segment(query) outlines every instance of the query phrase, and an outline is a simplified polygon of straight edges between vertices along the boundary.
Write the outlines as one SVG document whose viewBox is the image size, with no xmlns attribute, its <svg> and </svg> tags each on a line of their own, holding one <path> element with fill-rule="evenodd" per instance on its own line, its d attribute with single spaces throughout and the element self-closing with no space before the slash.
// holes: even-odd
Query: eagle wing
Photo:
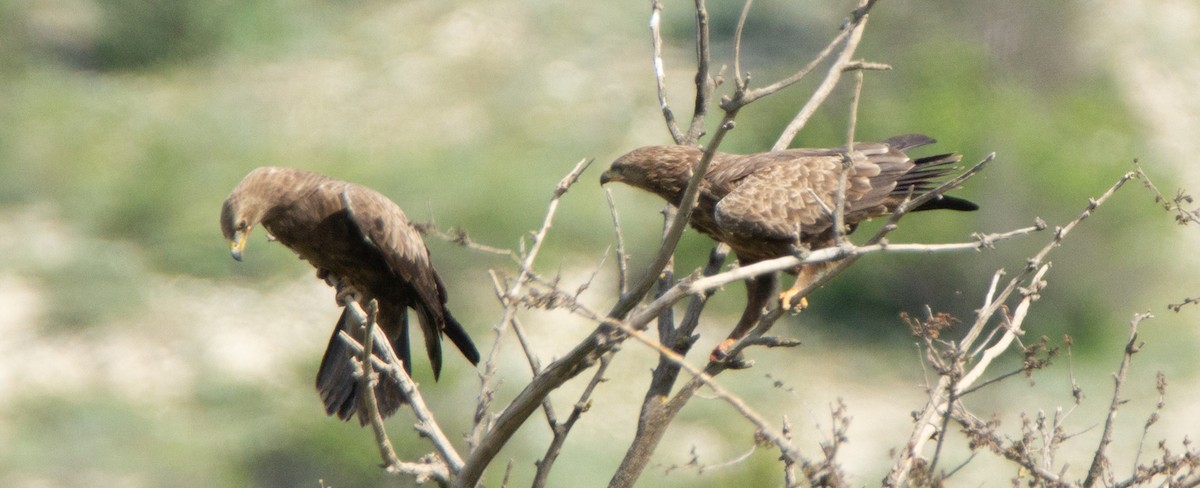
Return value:
<svg viewBox="0 0 1200 488">
<path fill-rule="evenodd" d="M 340 191 L 345 210 L 365 241 L 378 251 L 391 272 L 399 278 L 406 303 L 415 308 L 422 327 L 426 350 L 436 376 L 440 371 L 442 362 L 441 343 L 442 329 L 446 319 L 443 313 L 446 293 L 444 286 L 432 266 L 427 248 L 420 233 L 412 226 L 399 206 L 383 195 L 368 188 L 350 183 L 342 183 Z"/>
<path fill-rule="evenodd" d="M 843 158 L 838 155 L 789 154 L 785 152 L 763 154 L 771 157 L 769 162 L 755 161 L 759 155 L 747 156 L 743 164 L 756 167 L 753 171 L 735 184 L 732 190 L 719 201 L 715 209 L 715 220 L 721 229 L 740 241 L 763 240 L 800 240 L 826 232 L 833 224 L 832 216 Z M 871 192 L 869 175 L 878 172 L 878 168 L 870 163 L 853 165 L 849 170 L 845 195 L 846 209 L 850 209 Z"/>
</svg>

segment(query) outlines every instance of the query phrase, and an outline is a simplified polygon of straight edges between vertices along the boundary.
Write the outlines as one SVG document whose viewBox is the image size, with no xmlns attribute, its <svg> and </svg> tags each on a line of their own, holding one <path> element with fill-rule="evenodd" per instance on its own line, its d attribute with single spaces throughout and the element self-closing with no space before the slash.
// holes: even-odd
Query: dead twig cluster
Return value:
<svg viewBox="0 0 1200 488">
<path fill-rule="evenodd" d="M 1074 407 L 1067 411 L 1056 410 L 1051 417 L 1042 412 L 1032 416 L 1023 414 L 1019 436 L 1011 438 L 1000 433 L 998 419 L 985 420 L 974 414 L 963 400 L 968 395 L 1021 373 L 1029 378 L 1034 371 L 1047 367 L 1060 350 L 1050 345 L 1048 337 L 1030 345 L 1021 341 L 1029 310 L 1047 284 L 1045 277 L 1050 265 L 1047 257 L 1078 224 L 1091 215 L 1131 179 L 1139 179 L 1161 197 L 1140 168 L 1126 174 L 1098 198 L 1091 199 L 1075 219 L 1055 229 L 1052 239 L 1002 289 L 998 286 L 1005 271 L 997 271 L 974 322 L 961 340 L 953 341 L 942 339 L 945 330 L 956 325 L 957 318 L 929 312 L 924 320 L 903 316 L 915 335 L 921 340 L 927 362 L 938 376 L 938 382 L 928 387 L 929 401 L 918 414 L 909 442 L 897 455 L 892 470 L 884 480 L 884 486 L 938 486 L 962 467 L 947 471 L 939 465 L 939 455 L 948 436 L 951 422 L 961 430 L 971 449 L 991 452 L 1019 466 L 1017 478 L 1025 478 L 1032 486 L 1095 486 L 1098 482 L 1110 486 L 1133 486 L 1164 483 L 1170 486 L 1193 486 L 1200 482 L 1196 463 L 1200 458 L 1200 451 L 1185 441 L 1183 454 L 1173 454 L 1160 442 L 1164 457 L 1147 464 L 1137 463 L 1133 475 L 1118 480 L 1108 456 L 1118 410 L 1127 402 L 1121 395 L 1134 356 L 1143 346 L 1136 338 L 1140 322 L 1152 316 L 1148 313 L 1136 313 L 1130 323 L 1130 336 L 1119 368 L 1114 377 L 1114 387 L 1101 436 L 1083 479 L 1074 478 L 1066 465 L 1059 465 L 1054 454 L 1075 435 L 1068 434 L 1064 424 Z M 1021 368 L 981 381 L 991 362 L 1013 348 L 1024 356 Z M 1142 435 L 1142 443 L 1164 404 L 1166 380 L 1158 373 L 1159 402 L 1153 415 L 1147 420 Z M 1077 405 L 1083 400 L 1082 390 L 1072 380 L 1072 395 Z M 929 440 L 936 440 L 931 455 L 927 455 Z M 1068 336 L 1063 340 L 1068 349 L 1072 342 Z"/>
</svg>

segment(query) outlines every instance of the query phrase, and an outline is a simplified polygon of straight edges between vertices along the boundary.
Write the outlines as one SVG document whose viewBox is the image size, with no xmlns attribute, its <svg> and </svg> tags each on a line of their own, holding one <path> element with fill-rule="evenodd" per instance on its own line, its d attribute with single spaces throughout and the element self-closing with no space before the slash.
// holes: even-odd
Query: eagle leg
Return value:
<svg viewBox="0 0 1200 488">
<path fill-rule="evenodd" d="M 365 301 L 362 293 L 346 280 L 339 278 L 334 286 L 336 290 L 335 300 L 338 305 L 343 305 L 348 298 L 360 304 Z"/>
<path fill-rule="evenodd" d="M 781 307 L 796 314 L 809 306 L 806 296 L 796 296 L 817 278 L 817 274 L 825 267 L 819 264 L 817 265 L 798 266 L 796 273 L 797 278 L 789 289 L 779 294 Z M 806 259 L 811 253 L 810 247 L 797 238 L 796 244 L 791 245 L 791 253 L 796 257 L 802 260 Z"/>
<path fill-rule="evenodd" d="M 762 311 L 774 293 L 777 279 L 775 272 L 750 279 L 746 281 L 747 303 L 742 315 L 734 329 L 726 339 L 716 346 L 710 355 L 710 360 L 716 362 L 725 361 L 730 369 L 744 369 L 751 366 L 753 362 L 744 360 L 740 355 L 733 357 L 728 356 L 730 349 L 740 340 L 745 337 L 762 316 Z"/>
<path fill-rule="evenodd" d="M 807 297 L 799 294 L 815 280 L 819 271 L 820 266 L 800 266 L 796 280 L 790 288 L 779 294 L 780 303 L 782 307 L 795 313 L 797 313 L 808 307 L 808 302 Z"/>
</svg>

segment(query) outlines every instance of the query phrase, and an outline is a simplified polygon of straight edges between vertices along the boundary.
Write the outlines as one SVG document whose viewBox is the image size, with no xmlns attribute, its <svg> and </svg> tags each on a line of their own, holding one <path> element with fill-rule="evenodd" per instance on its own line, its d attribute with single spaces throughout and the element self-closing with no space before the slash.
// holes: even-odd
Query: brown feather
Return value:
<svg viewBox="0 0 1200 488">
<path fill-rule="evenodd" d="M 463 328 L 448 312 L 446 289 L 431 264 L 429 253 L 420 235 L 395 203 L 372 189 L 314 173 L 288 168 L 258 168 L 245 177 L 225 201 L 220 222 L 226 238 L 236 242 L 258 222 L 276 239 L 318 269 L 318 276 L 340 277 L 339 295 L 344 284 L 360 294 L 363 305 L 375 298 L 379 306 L 378 322 L 406 370 L 411 371 L 411 355 L 409 351 L 407 309 L 412 308 L 416 313 L 424 335 L 426 350 L 436 380 L 442 366 L 440 338 L 445 333 L 471 363 L 477 363 L 480 356 Z M 347 326 L 344 312 L 331 338 L 316 381 L 328 414 L 347 420 L 359 411 L 359 392 L 350 361 L 352 352 L 337 336 Z M 386 418 L 406 401 L 394 381 L 382 377 L 376 392 L 381 412 Z M 361 341 L 362 333 L 346 330 Z M 389 359 L 376 349 L 382 359 Z"/>
<path fill-rule="evenodd" d="M 909 196 L 932 190 L 940 178 L 950 173 L 961 156 L 946 154 L 913 160 L 904 151 L 936 142 L 921 134 L 907 134 L 876 143 L 855 143 L 852 155 L 844 148 L 794 149 L 746 155 L 716 153 L 701 183 L 698 203 L 689 218 L 693 228 L 733 248 L 742 264 L 795 254 L 798 248 L 817 249 L 834 245 L 834 209 L 842 167 L 848 159 L 843 217 L 848 235 L 861 221 L 891 213 Z M 701 149 L 683 146 L 651 146 L 637 149 L 617 159 L 601 178 L 601 182 L 620 181 L 651 192 L 678 206 L 692 171 L 702 155 Z M 714 350 L 713 359 L 723 358 L 728 346 L 745 335 L 757 321 L 777 285 L 774 275 L 747 280 L 747 307 L 731 335 Z M 915 210 L 945 209 L 974 211 L 976 204 L 958 198 L 943 196 L 926 203 Z M 831 265 L 827 263 L 791 269 L 798 277 L 793 289 L 797 292 Z"/>
<path fill-rule="evenodd" d="M 799 245 L 815 249 L 831 244 L 833 222 L 829 210 L 835 206 L 839 172 L 847 155 L 845 148 L 802 148 L 746 155 L 716 153 L 702 182 L 700 200 L 691 217 L 693 227 L 718 241 L 728 243 L 744 263 L 788 255 Z M 903 151 L 935 142 L 932 138 L 918 134 L 907 134 L 876 143 L 856 143 L 847 178 L 844 219 L 850 230 L 861 221 L 891 213 L 911 192 L 915 194 L 932 189 L 939 178 L 954 170 L 949 165 L 958 162 L 961 156 L 949 154 L 913 160 Z M 673 204 L 678 204 L 694 166 L 702 154 L 701 149 L 685 146 L 651 146 L 637 149 L 617 159 L 602 181 L 620 181 L 656 194 Z M 957 210 L 974 210 L 975 204 L 951 197 L 942 197 L 919 209 L 947 208 Z"/>
</svg>

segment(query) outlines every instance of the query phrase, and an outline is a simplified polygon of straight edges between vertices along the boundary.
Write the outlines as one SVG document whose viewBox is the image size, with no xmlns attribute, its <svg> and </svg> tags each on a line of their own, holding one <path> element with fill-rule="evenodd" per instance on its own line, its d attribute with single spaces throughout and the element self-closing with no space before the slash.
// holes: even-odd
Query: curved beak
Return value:
<svg viewBox="0 0 1200 488">
<path fill-rule="evenodd" d="M 613 181 L 622 181 L 621 175 L 617 172 L 611 169 L 601 174 L 600 179 L 600 184 L 603 185 Z"/>
<path fill-rule="evenodd" d="M 237 261 L 242 261 L 243 251 L 245 247 L 249 233 L 248 231 L 244 232 L 239 231 L 234 234 L 233 238 L 230 242 L 230 252 L 232 257 Z"/>
</svg>

